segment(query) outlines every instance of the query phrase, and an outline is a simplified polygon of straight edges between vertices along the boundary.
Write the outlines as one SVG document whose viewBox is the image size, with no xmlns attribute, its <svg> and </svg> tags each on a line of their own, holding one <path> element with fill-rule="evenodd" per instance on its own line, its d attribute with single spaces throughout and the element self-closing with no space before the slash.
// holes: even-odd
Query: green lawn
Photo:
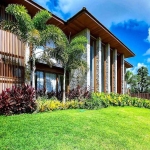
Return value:
<svg viewBox="0 0 150 150">
<path fill-rule="evenodd" d="M 105 149 L 116 150 L 120 150 L 124 149 L 128 150 L 132 149 L 137 150 L 150 150 L 150 111 L 149 109 L 130 107 L 110 107 L 105 109 L 95 110 L 67 110 L 51 112 L 46 113 L 30 114 L 17 115 L 5 117 L 6 116 L 0 116 L 0 150 L 63 150 L 101 150 Z"/>
</svg>

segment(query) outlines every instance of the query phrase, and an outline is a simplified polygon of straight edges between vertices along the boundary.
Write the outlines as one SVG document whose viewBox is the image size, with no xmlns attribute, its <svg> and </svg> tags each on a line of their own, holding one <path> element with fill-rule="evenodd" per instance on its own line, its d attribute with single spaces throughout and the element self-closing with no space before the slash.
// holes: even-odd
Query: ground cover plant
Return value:
<svg viewBox="0 0 150 150">
<path fill-rule="evenodd" d="M 68 150 L 66 149 L 72 150 L 76 149 L 81 150 L 90 150 L 92 149 L 97 150 L 101 149 L 102 150 L 108 149 L 112 150 L 117 149 L 122 150 L 126 149 L 131 150 L 137 149 L 138 150 L 146 150 L 150 149 L 150 113 L 149 109 L 133 107 L 108 107 L 107 109 L 91 110 L 78 109 L 70 110 L 55 111 L 51 113 L 49 112 L 33 114 L 26 114 L 10 116 L 0 116 L 0 149 L 3 150 L 50 150 L 48 149 L 55 150 Z"/>
</svg>

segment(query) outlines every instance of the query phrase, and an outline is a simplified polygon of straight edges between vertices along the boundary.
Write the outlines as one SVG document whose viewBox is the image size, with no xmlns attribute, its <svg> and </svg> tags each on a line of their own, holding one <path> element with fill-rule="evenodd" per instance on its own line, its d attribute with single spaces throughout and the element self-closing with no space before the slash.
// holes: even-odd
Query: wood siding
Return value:
<svg viewBox="0 0 150 150">
<path fill-rule="evenodd" d="M 11 33 L 0 29 L 0 92 L 5 89 L 11 87 L 13 86 L 11 85 L 18 85 L 23 83 L 24 81 L 24 53 L 25 45 L 19 40 L 18 40 L 17 36 Z M 0 19 L 12 20 L 14 20 L 12 16 L 5 13 L 5 7 L 1 5 L 0 6 Z"/>
</svg>

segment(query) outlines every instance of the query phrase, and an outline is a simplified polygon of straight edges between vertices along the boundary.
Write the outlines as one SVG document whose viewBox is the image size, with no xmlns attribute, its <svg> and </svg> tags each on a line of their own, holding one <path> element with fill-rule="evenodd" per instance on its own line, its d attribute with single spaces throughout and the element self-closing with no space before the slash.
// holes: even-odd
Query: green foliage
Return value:
<svg viewBox="0 0 150 150">
<path fill-rule="evenodd" d="M 33 24 L 36 29 L 42 31 L 40 30 L 45 30 L 46 26 L 47 26 L 46 23 L 49 19 L 50 17 L 51 19 L 51 15 L 48 11 L 44 10 L 39 11 L 35 16 L 34 16 L 32 20 L 33 22 Z"/>
<path fill-rule="evenodd" d="M 150 80 L 148 78 L 148 69 L 146 67 L 142 66 L 142 67 L 138 69 L 137 74 L 139 78 L 138 87 L 138 91 L 141 93 L 149 91 L 148 90 L 148 88 L 150 84 Z"/>
<path fill-rule="evenodd" d="M 140 92 L 141 93 L 145 93 L 149 92 L 150 80 L 149 76 L 148 75 L 148 69 L 145 67 L 143 66 L 137 70 L 137 74 L 135 75 L 133 75 L 133 73 L 129 71 L 126 72 L 125 79 L 127 83 L 128 84 L 129 84 L 131 89 L 131 93 L 136 93 Z"/>
<path fill-rule="evenodd" d="M 10 4 L 9 3 L 8 7 L 6 7 L 5 11 L 9 14 L 13 15 L 15 18 L 18 24 L 18 31 L 19 29 L 22 34 L 22 37 L 25 38 L 27 38 L 27 33 L 31 31 L 31 29 L 32 31 L 34 27 L 32 21 L 32 20 L 29 14 L 28 13 L 27 9 L 23 6 L 22 5 Z"/>
<path fill-rule="evenodd" d="M 84 102 L 81 102 L 80 100 L 80 102 L 76 100 L 72 100 L 68 101 L 65 103 L 60 102 L 60 101 L 55 99 L 55 100 L 40 99 L 38 100 L 37 101 L 37 108 L 36 112 L 42 112 L 51 111 L 58 110 L 71 109 L 84 108 Z"/>
<path fill-rule="evenodd" d="M 76 108 L 85 109 L 96 109 L 105 108 L 111 106 L 122 106 L 120 107 L 127 106 L 131 106 L 138 107 L 149 108 L 150 110 L 150 100 L 133 97 L 131 97 L 128 95 L 121 95 L 113 93 L 108 94 L 104 93 L 94 92 L 96 93 L 92 93 L 91 98 L 92 99 L 82 99 L 82 101 L 74 100 L 70 100 L 65 103 L 61 102 L 54 98 L 49 100 L 46 98 L 39 98 L 37 101 L 37 112 L 41 112 L 57 110 L 72 109 L 78 109 Z"/>
<path fill-rule="evenodd" d="M 61 38 L 57 39 L 55 43 L 55 48 L 52 49 L 48 48 L 41 57 L 40 59 L 44 61 L 51 66 L 52 66 L 51 60 L 48 58 L 55 58 L 55 59 L 60 61 L 64 69 L 64 73 L 63 88 L 63 100 L 65 103 L 65 83 L 66 71 L 70 71 L 74 69 L 79 69 L 83 75 L 87 70 L 87 63 L 82 57 L 85 52 L 85 45 L 87 42 L 87 41 L 86 37 L 82 36 L 78 36 L 74 38 L 70 41 L 63 32 L 60 31 Z M 55 39 L 56 38 L 55 35 L 51 36 Z M 48 29 L 51 30 L 51 28 Z M 45 37 L 48 38 L 50 37 Z M 52 31 L 51 33 L 53 33 Z M 44 34 L 43 32 L 42 34 Z"/>
<path fill-rule="evenodd" d="M 128 96 L 130 95 L 122 95 L 111 93 L 109 94 L 96 92 L 92 94 L 92 98 L 86 101 L 85 104 L 85 108 L 90 109 L 95 109 L 102 108 L 110 106 L 131 106 L 140 107 L 149 108 L 150 110 L 150 100 L 133 97 Z"/>
</svg>

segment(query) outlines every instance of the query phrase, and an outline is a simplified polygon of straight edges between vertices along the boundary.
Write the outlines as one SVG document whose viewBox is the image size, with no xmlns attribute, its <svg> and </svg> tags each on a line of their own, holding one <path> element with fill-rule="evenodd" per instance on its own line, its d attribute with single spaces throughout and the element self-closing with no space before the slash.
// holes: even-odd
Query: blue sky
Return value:
<svg viewBox="0 0 150 150">
<path fill-rule="evenodd" d="M 148 0 L 125 0 L 121 1 L 117 0 L 82 0 L 43 0 L 33 0 L 36 2 L 40 5 L 47 9 L 51 12 L 64 20 L 67 20 L 79 11 L 84 7 L 86 7 L 89 12 L 94 16 L 105 26 L 118 38 L 129 48 L 136 54 L 136 56 L 132 58 L 127 59 L 127 61 L 133 65 L 132 71 L 136 74 L 137 69 L 143 65 L 147 67 L 150 73 L 150 1 Z"/>
</svg>

